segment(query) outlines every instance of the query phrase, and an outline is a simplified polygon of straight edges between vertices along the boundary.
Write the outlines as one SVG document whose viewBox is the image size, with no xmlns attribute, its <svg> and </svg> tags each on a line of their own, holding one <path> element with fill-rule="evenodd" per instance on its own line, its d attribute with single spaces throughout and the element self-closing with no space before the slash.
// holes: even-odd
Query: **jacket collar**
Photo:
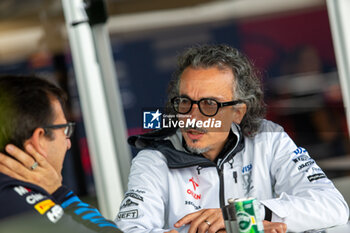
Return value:
<svg viewBox="0 0 350 233">
<path fill-rule="evenodd" d="M 21 181 L 8 176 L 0 172 L 0 192 L 4 189 L 8 188 L 9 186 L 13 187 L 14 186 L 22 186 L 42 193 L 49 196 L 50 194 L 48 193 L 42 188 L 34 184 Z"/>
<path fill-rule="evenodd" d="M 221 168 L 223 164 L 233 158 L 235 154 L 242 150 L 244 147 L 244 138 L 240 129 L 239 125 L 235 124 L 231 124 L 231 131 L 233 134 L 234 140 L 228 140 L 228 141 L 224 148 L 226 148 L 225 153 L 220 156 L 222 158 L 219 158 L 217 164 L 201 155 L 190 153 L 185 149 L 182 143 L 183 138 L 180 129 L 173 128 L 171 129 L 167 128 L 158 130 L 155 130 L 145 134 L 140 135 L 132 136 L 128 138 L 128 143 L 133 146 L 139 149 L 154 149 L 160 151 L 167 158 L 168 168 L 181 168 L 199 165 L 202 167 L 217 166 Z"/>
</svg>

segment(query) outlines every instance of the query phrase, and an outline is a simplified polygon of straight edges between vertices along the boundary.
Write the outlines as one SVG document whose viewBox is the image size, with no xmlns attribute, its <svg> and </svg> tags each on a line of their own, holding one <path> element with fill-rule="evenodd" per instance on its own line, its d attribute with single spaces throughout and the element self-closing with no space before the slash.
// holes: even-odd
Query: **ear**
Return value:
<svg viewBox="0 0 350 233">
<path fill-rule="evenodd" d="M 233 122 L 237 124 L 240 124 L 242 120 L 246 113 L 247 109 L 247 107 L 245 103 L 241 103 L 243 104 L 240 104 L 236 106 L 234 106 L 234 111 Z"/>
<path fill-rule="evenodd" d="M 24 143 L 24 146 L 28 145 L 26 144 L 31 144 L 37 152 L 38 152 L 45 157 L 47 157 L 47 149 L 48 143 L 47 145 L 48 139 L 45 135 L 45 130 L 42 128 L 36 128 L 33 133 L 31 137 Z"/>
</svg>

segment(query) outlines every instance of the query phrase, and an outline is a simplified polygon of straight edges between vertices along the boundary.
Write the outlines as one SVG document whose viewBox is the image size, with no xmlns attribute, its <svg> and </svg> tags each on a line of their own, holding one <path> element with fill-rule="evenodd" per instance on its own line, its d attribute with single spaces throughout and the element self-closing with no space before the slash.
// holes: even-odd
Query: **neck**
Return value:
<svg viewBox="0 0 350 233">
<path fill-rule="evenodd" d="M 212 161 L 215 161 L 218 156 L 223 149 L 225 144 L 226 143 L 228 139 L 225 140 L 221 143 L 218 145 L 217 145 L 213 148 L 212 148 L 208 151 L 204 153 L 202 153 L 203 156 L 208 159 Z"/>
</svg>

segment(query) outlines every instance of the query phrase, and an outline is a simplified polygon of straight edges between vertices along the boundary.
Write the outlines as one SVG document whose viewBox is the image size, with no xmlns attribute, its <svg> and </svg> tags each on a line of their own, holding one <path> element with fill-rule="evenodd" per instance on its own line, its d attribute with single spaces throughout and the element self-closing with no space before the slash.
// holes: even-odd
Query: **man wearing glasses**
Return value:
<svg viewBox="0 0 350 233">
<path fill-rule="evenodd" d="M 65 96 L 61 89 L 46 81 L 35 77 L 1 76 L 0 81 L 0 220 L 25 213 L 34 218 L 34 227 L 39 226 L 43 232 L 120 232 L 114 223 L 103 218 L 97 209 L 83 202 L 70 190 L 61 184 L 61 171 L 66 152 L 71 146 L 70 138 L 74 129 L 74 123 L 67 121 L 63 110 L 64 108 Z M 24 149 L 33 156 L 31 157 L 24 153 Z M 53 226 L 49 229 L 41 227 L 44 226 Z M 26 230 L 30 230 L 30 224 Z M 11 156 L 17 160 L 10 159 Z"/>
<path fill-rule="evenodd" d="M 128 142 L 141 150 L 133 160 L 129 180 L 129 185 L 116 220 L 117 225 L 125 232 L 187 232 L 191 233 L 216 232 L 224 232 L 225 225 L 220 207 L 227 205 L 227 198 L 253 197 L 261 201 L 260 212 L 266 233 L 272 232 L 301 231 L 318 228 L 323 228 L 346 223 L 349 215 L 348 207 L 342 196 L 303 148 L 298 148 L 280 126 L 263 119 L 265 108 L 261 83 L 248 59 L 235 49 L 225 45 L 207 45 L 188 49 L 179 57 L 178 68 L 170 85 L 167 108 L 167 115 L 176 115 L 178 120 L 195 122 L 213 120 L 221 122 L 220 127 L 198 127 L 199 124 L 172 129 L 166 128 L 130 138 Z"/>
</svg>

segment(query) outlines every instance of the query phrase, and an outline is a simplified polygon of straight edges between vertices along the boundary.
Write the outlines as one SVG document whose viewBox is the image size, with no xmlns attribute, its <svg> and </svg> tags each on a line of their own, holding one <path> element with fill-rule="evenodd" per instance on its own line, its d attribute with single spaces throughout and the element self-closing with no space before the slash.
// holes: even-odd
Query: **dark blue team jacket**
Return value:
<svg viewBox="0 0 350 233">
<path fill-rule="evenodd" d="M 16 228 L 16 217 L 20 221 L 27 216 L 31 219 L 27 229 L 40 228 L 44 232 L 48 232 L 48 228 L 64 230 L 64 233 L 73 232 L 82 232 L 86 233 L 95 232 L 122 232 L 116 226 L 114 222 L 107 220 L 101 215 L 97 209 L 90 205 L 81 201 L 73 192 L 63 185 L 51 195 L 41 188 L 33 184 L 20 181 L 12 178 L 4 174 L 0 173 L 0 229 L 13 229 L 1 226 L 7 221 L 12 223 L 12 227 Z M 0 230 L 1 233 L 4 231 Z"/>
</svg>

